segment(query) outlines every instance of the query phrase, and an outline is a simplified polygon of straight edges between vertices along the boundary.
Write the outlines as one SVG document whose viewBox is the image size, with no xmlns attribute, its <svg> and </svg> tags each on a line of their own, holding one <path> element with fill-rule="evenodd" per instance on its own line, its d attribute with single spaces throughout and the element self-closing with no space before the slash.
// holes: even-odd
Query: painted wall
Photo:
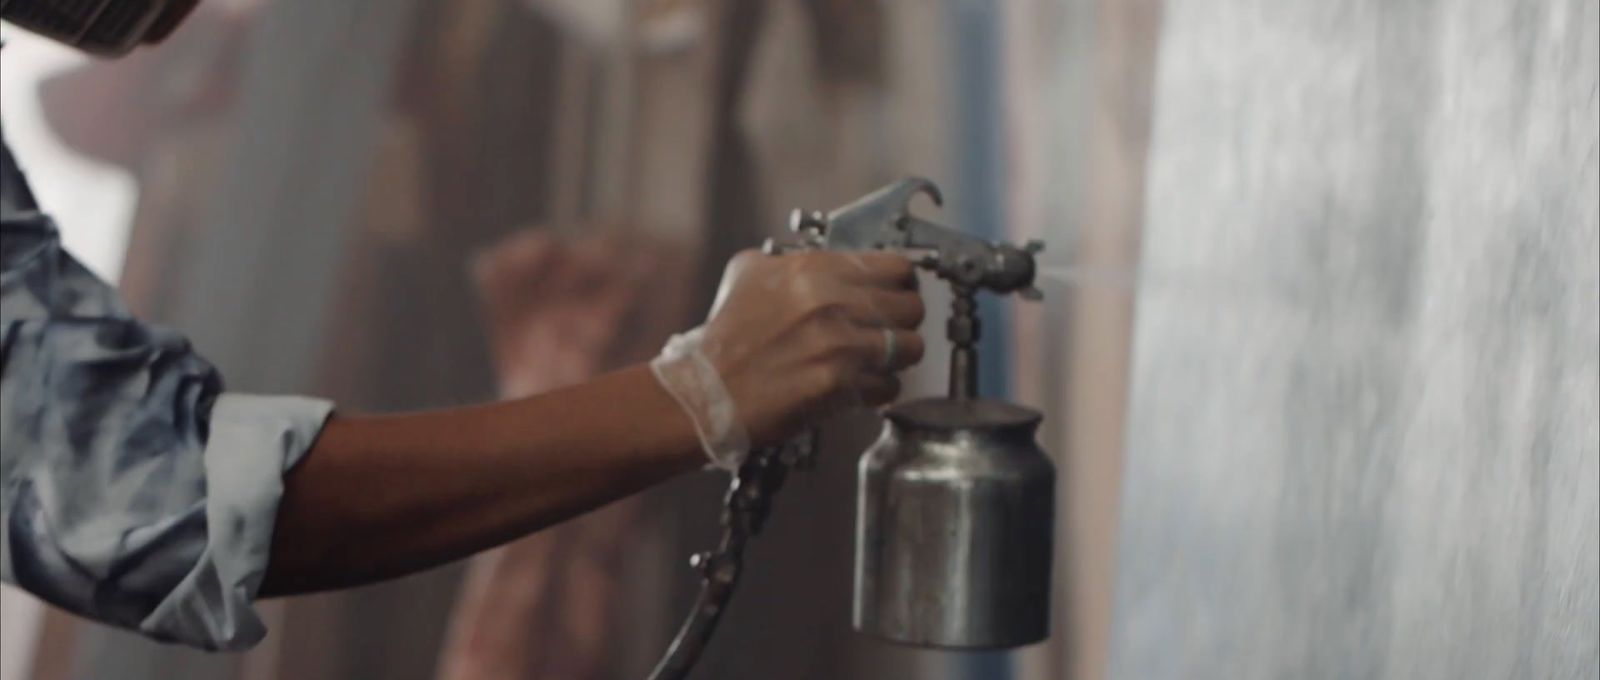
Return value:
<svg viewBox="0 0 1600 680">
<path fill-rule="evenodd" d="M 1597 289 L 1597 3 L 1593 0 L 1429 1 L 1173 0 L 1164 9 L 1156 82 L 1133 362 L 1110 677 L 1134 680 L 1296 678 L 1596 678 L 1600 616 L 1597 555 Z"/>
</svg>

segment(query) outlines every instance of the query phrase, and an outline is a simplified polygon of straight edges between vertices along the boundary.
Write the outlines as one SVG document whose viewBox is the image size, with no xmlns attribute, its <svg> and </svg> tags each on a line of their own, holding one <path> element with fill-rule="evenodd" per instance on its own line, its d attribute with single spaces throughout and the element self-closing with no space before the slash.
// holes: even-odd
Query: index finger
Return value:
<svg viewBox="0 0 1600 680">
<path fill-rule="evenodd" d="M 917 285 L 915 266 L 911 260 L 900 254 L 888 251 L 852 251 L 835 253 L 846 263 L 847 268 L 842 276 L 847 281 L 886 288 L 905 289 L 915 289 Z"/>
</svg>

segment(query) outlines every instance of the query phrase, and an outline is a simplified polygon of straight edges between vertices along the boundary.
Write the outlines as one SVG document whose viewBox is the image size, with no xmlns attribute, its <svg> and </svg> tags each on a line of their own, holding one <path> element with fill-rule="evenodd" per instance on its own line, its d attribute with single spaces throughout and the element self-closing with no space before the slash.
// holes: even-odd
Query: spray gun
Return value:
<svg viewBox="0 0 1600 680">
<path fill-rule="evenodd" d="M 979 332 L 974 294 L 981 289 L 1000 294 L 1017 293 L 1025 299 L 1038 300 L 1043 296 L 1033 285 L 1035 271 L 1034 255 L 1043 249 L 1043 243 L 1034 240 L 1021 247 L 1000 243 L 991 243 L 909 214 L 909 204 L 918 194 L 925 194 L 938 206 L 944 202 L 937 186 L 929 180 L 912 176 L 895 182 L 827 214 L 794 212 L 789 225 L 797 239 L 778 246 L 769 241 L 768 251 L 803 248 L 838 250 L 892 250 L 914 257 L 919 267 L 933 272 L 951 285 L 956 298 L 946 332 L 954 346 L 951 357 L 950 398 L 975 398 L 977 363 L 975 345 Z"/>
<path fill-rule="evenodd" d="M 1038 241 L 1021 246 L 985 241 L 910 214 L 910 202 L 922 193 L 941 206 L 942 196 L 934 182 L 911 176 L 828 213 L 794 211 L 788 237 L 765 244 L 769 255 L 805 249 L 897 251 L 951 285 L 954 297 L 946 332 L 952 344 L 948 396 L 907 401 L 887 409 L 881 437 L 860 457 L 858 485 L 853 626 L 859 631 L 902 644 L 951 649 L 999 649 L 1034 643 L 1047 637 L 1056 472 L 1033 438 L 1042 416 L 1034 410 L 977 396 L 978 290 L 1036 300 L 1043 296 L 1033 286 Z M 773 497 L 790 470 L 813 464 L 816 435 L 814 429 L 782 445 L 752 451 L 735 476 L 725 496 L 721 539 L 716 550 L 696 555 L 690 562 L 702 573 L 701 595 L 650 679 L 681 680 L 702 652 L 737 583 L 745 545 L 764 523 Z"/>
</svg>

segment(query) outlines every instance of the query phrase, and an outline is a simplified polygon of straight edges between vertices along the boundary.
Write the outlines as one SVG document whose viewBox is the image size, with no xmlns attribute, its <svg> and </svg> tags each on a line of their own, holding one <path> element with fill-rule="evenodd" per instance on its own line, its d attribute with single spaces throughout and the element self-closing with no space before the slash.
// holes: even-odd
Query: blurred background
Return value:
<svg viewBox="0 0 1600 680">
<path fill-rule="evenodd" d="M 829 424 L 822 466 L 791 481 L 697 677 L 749 680 L 942 679 L 1600 678 L 1600 400 L 1600 205 L 1597 0 L 344 0 L 208 0 L 166 44 L 117 61 L 93 61 L 6 26 L 2 106 L 9 142 L 74 254 L 120 287 L 134 311 L 185 330 L 239 391 L 323 394 L 350 412 L 434 407 L 542 391 L 651 356 L 670 333 L 698 323 L 726 257 L 781 229 L 790 208 L 830 209 L 905 173 L 936 178 L 950 202 L 929 218 L 994 238 L 1046 240 L 1043 303 L 986 301 L 983 390 L 1044 411 L 1041 440 L 1060 470 L 1054 634 L 1047 643 L 1008 653 L 962 654 L 885 646 L 849 631 L 853 458 L 877 431 L 870 413 Z M 694 475 L 468 562 L 371 588 L 262 604 L 273 634 L 248 655 L 200 655 L 76 620 L 5 589 L 0 680 L 640 679 L 661 651 L 697 584 L 684 558 L 713 539 L 722 479 Z M 930 360 L 907 382 L 909 395 L 940 390 L 943 362 Z M 925 331 L 938 358 L 944 317 L 934 312 Z"/>
</svg>

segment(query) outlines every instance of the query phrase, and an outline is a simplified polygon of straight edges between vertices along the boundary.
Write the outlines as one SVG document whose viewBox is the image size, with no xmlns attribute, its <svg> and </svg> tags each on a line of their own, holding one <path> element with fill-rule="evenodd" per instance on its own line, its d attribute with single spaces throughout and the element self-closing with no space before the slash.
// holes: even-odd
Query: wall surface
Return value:
<svg viewBox="0 0 1600 680">
<path fill-rule="evenodd" d="M 1438 1 L 1174 0 L 1164 10 L 1149 162 L 1110 675 L 1131 680 L 1297 678 L 1596 678 L 1600 615 L 1597 599 L 1597 322 L 1597 3 L 1593 0 Z"/>
</svg>

